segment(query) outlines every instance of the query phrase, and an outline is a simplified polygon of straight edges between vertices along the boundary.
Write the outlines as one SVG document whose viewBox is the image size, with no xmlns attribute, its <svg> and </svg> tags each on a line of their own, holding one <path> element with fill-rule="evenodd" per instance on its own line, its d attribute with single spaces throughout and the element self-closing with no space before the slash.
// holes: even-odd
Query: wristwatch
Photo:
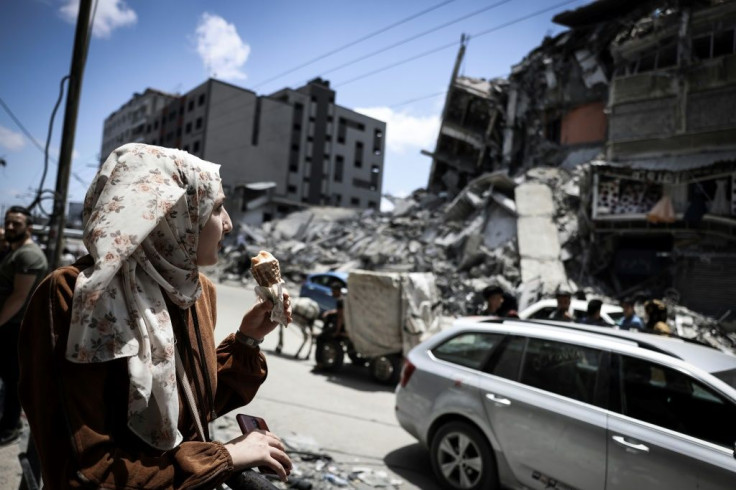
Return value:
<svg viewBox="0 0 736 490">
<path fill-rule="evenodd" d="M 260 345 L 263 341 L 263 339 L 257 339 L 253 337 L 246 335 L 239 330 L 235 334 L 236 339 L 241 343 L 251 347 L 256 347 Z"/>
</svg>

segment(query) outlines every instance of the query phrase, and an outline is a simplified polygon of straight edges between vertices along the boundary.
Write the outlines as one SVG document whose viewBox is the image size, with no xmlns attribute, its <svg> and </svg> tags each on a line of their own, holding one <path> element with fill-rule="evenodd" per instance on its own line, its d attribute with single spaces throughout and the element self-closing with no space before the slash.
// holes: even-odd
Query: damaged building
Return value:
<svg viewBox="0 0 736 490">
<path fill-rule="evenodd" d="M 554 191 L 554 207 L 548 214 L 558 229 L 560 252 L 546 258 L 563 261 L 569 278 L 578 282 L 603 281 L 609 294 L 616 296 L 639 293 L 662 297 L 716 317 L 728 317 L 736 290 L 736 254 L 732 253 L 736 220 L 736 41 L 736 4 L 732 1 L 704 0 L 660 1 L 600 0 L 557 15 L 553 21 L 570 29 L 545 40 L 512 69 L 507 81 L 482 81 L 453 75 L 429 178 L 428 190 L 447 192 L 452 198 L 482 173 L 501 170 L 519 182 L 531 171 L 551 167 L 561 170 L 553 185 L 565 185 L 567 192 Z M 525 268 L 526 249 L 537 261 L 546 255 L 534 247 L 524 225 L 518 225 L 522 283 L 539 271 L 549 283 L 568 279 L 541 263 Z M 476 100 L 486 103 L 485 134 L 466 117 Z M 550 193 L 541 186 L 536 188 L 542 194 Z M 520 223 L 531 218 L 518 215 Z"/>
<path fill-rule="evenodd" d="M 616 290 L 644 289 L 715 317 L 729 316 L 736 290 L 736 255 L 733 251 L 736 238 L 736 95 L 736 2 L 681 1 L 676 3 L 650 2 L 648 13 L 626 24 L 610 47 L 614 68 L 607 107 L 609 126 L 605 156 L 591 164 L 590 187 L 586 201 L 593 232 L 591 270 L 606 268 Z M 583 8 L 570 14 L 566 20 L 572 26 L 592 15 Z M 599 3 L 613 6 L 615 2 L 596 2 L 587 8 L 598 8 Z"/>
<path fill-rule="evenodd" d="M 433 158 L 427 190 L 434 192 L 447 192 L 454 197 L 474 178 L 486 172 L 494 171 L 500 166 L 503 141 L 504 113 L 506 105 L 507 82 L 502 79 L 488 80 L 459 76 L 457 74 L 465 49 L 465 38 L 463 37 L 443 109 L 442 120 L 434 152 L 424 151 L 422 153 Z"/>
</svg>

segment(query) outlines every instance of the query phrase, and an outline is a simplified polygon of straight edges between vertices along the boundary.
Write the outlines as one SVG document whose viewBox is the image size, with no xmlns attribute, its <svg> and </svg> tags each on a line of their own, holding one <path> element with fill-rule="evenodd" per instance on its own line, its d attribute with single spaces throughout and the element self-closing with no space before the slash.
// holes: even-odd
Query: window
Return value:
<svg viewBox="0 0 736 490">
<path fill-rule="evenodd" d="M 712 57 L 716 57 L 728 55 L 734 52 L 734 29 L 729 29 L 729 30 L 718 32 L 713 35 L 713 48 Z"/>
<path fill-rule="evenodd" d="M 194 153 L 198 153 L 200 148 L 200 143 L 199 141 L 195 141 L 193 145 L 193 151 Z"/>
<path fill-rule="evenodd" d="M 199 98 L 198 99 L 198 105 L 201 106 L 204 104 L 205 100 L 205 94 L 200 94 Z"/>
<path fill-rule="evenodd" d="M 526 337 L 512 336 L 507 338 L 505 342 L 499 347 L 491 362 L 490 372 L 494 375 L 514 381 L 518 381 L 521 365 L 521 361 L 526 341 Z"/>
<path fill-rule="evenodd" d="M 360 201 L 359 198 L 353 197 L 351 199 L 351 205 L 355 206 L 359 206 L 360 205 Z"/>
<path fill-rule="evenodd" d="M 169 121 L 174 121 L 176 119 L 177 115 L 175 111 L 172 111 L 169 115 Z"/>
<path fill-rule="evenodd" d="M 363 157 L 363 143 L 359 141 L 358 140 L 355 144 L 355 156 L 354 165 L 357 169 L 362 167 Z"/>
<path fill-rule="evenodd" d="M 297 192 L 297 187 L 294 185 L 288 185 L 287 188 L 287 192 L 292 194 Z"/>
<path fill-rule="evenodd" d="M 341 155 L 337 155 L 335 159 L 334 173 L 333 177 L 335 182 L 343 182 L 344 163 L 344 159 Z"/>
<path fill-rule="evenodd" d="M 653 424 L 726 447 L 731 451 L 736 440 L 736 425 L 732 424 L 736 416 L 736 406 L 709 388 L 682 372 L 648 361 L 628 356 L 620 356 L 622 378 L 621 383 L 621 412 L 625 415 Z"/>
<path fill-rule="evenodd" d="M 594 403 L 596 381 L 602 352 L 598 350 L 581 346 L 542 339 L 533 339 L 529 340 L 523 364 L 521 380 L 524 384 L 587 403 Z"/>
<path fill-rule="evenodd" d="M 478 370 L 482 368 L 489 357 L 494 347 L 500 343 L 504 336 L 501 334 L 493 334 L 469 332 L 454 337 L 433 349 L 432 354 L 437 358 L 452 363 Z"/>
<path fill-rule="evenodd" d="M 185 133 L 188 134 L 191 132 L 192 126 L 191 122 L 188 122 L 185 127 Z"/>
<path fill-rule="evenodd" d="M 194 101 L 192 100 L 191 99 L 188 103 L 188 109 L 187 107 L 188 112 L 191 112 L 194 108 Z"/>
<path fill-rule="evenodd" d="M 197 117 L 196 123 L 195 125 L 196 129 L 201 129 L 202 125 L 203 122 L 201 117 L 199 117 L 198 119 Z"/>
</svg>

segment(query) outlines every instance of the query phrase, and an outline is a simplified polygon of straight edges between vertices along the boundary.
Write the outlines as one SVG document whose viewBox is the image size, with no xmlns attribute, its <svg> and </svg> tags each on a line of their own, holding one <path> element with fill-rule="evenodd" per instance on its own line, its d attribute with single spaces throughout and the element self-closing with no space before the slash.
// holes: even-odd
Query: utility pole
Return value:
<svg viewBox="0 0 736 490">
<path fill-rule="evenodd" d="M 81 88 L 89 37 L 91 30 L 89 25 L 92 5 L 92 0 L 81 0 L 79 8 L 66 102 L 65 114 L 57 176 L 53 210 L 48 226 L 49 232 L 47 246 L 47 255 L 50 267 L 55 268 L 58 264 L 62 247 L 69 179 Z"/>
</svg>

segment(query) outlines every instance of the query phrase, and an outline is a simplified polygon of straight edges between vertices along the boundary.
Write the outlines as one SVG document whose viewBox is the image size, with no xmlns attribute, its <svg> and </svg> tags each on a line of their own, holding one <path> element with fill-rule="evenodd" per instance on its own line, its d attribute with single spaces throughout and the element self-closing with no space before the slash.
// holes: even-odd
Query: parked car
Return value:
<svg viewBox="0 0 736 490">
<path fill-rule="evenodd" d="M 500 488 L 658 489 L 732 489 L 736 480 L 736 356 L 678 338 L 585 325 L 464 318 L 409 351 L 396 392 L 396 414 L 400 425 L 428 448 L 433 469 L 442 488 L 478 490 Z"/>
<path fill-rule="evenodd" d="M 549 319 L 556 309 L 557 303 L 555 298 L 541 300 L 527 307 L 519 313 L 519 318 L 524 319 Z M 607 323 L 614 326 L 623 315 L 623 311 L 620 306 L 603 303 L 601 310 L 601 318 Z M 571 299 L 570 313 L 575 321 L 582 321 L 587 315 L 587 308 L 588 302 L 585 300 Z"/>
<path fill-rule="evenodd" d="M 331 272 L 315 273 L 308 275 L 300 290 L 300 296 L 310 298 L 316 301 L 320 307 L 320 311 L 324 311 L 336 308 L 336 299 L 332 297 L 331 286 L 336 282 L 340 284 L 342 288 L 346 288 L 348 274 L 344 272 L 335 271 L 337 272 Z"/>
</svg>

